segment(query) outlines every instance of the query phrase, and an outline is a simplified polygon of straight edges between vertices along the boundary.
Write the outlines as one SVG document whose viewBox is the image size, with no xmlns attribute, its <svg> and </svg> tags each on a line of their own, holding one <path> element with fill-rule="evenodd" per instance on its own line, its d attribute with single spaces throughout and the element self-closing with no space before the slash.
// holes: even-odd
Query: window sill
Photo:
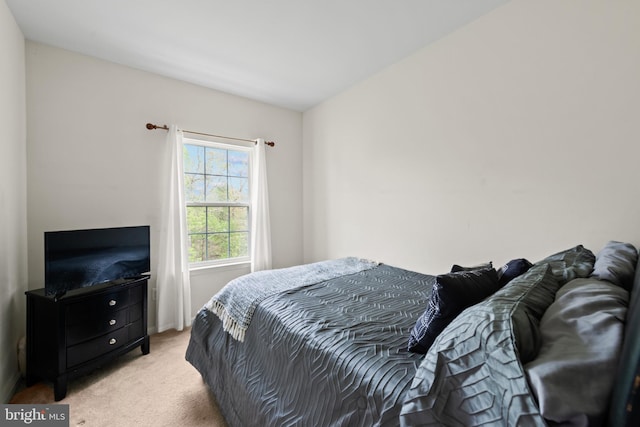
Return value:
<svg viewBox="0 0 640 427">
<path fill-rule="evenodd" d="M 220 271 L 228 271 L 235 270 L 246 269 L 251 267 L 251 261 L 238 261 L 234 262 L 225 263 L 217 264 L 209 264 L 195 265 L 190 267 L 189 270 L 191 275 L 195 275 L 204 274 L 211 272 L 215 270 Z"/>
</svg>

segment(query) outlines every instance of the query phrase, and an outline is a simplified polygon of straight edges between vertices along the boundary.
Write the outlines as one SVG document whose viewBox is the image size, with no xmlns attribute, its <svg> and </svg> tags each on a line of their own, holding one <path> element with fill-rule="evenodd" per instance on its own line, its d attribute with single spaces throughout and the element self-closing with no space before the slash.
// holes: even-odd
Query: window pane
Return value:
<svg viewBox="0 0 640 427">
<path fill-rule="evenodd" d="M 212 260 L 228 258 L 229 256 L 229 234 L 210 234 L 207 239 L 208 253 L 208 259 Z"/>
<path fill-rule="evenodd" d="M 190 235 L 189 238 L 190 242 L 189 253 L 189 262 L 198 262 L 206 260 L 206 249 L 205 245 L 206 239 L 204 234 L 198 234 L 194 235 Z"/>
<path fill-rule="evenodd" d="M 250 203 L 249 177 L 250 153 L 243 150 L 228 149 L 218 146 L 184 144 L 184 168 L 185 194 L 187 202 L 224 204 L 236 202 Z M 187 226 L 190 239 L 189 256 L 190 262 L 199 262 L 211 260 L 224 260 L 229 258 L 248 257 L 250 241 L 249 206 L 187 206 Z"/>
<path fill-rule="evenodd" d="M 249 163 L 249 153 L 244 151 L 228 151 L 229 155 L 228 164 L 229 162 L 228 171 L 229 169 L 228 175 L 238 177 L 248 177 Z"/>
<path fill-rule="evenodd" d="M 248 236 L 248 232 L 244 232 L 238 233 L 230 233 L 230 257 L 239 257 L 248 256 L 248 243 L 249 239 Z"/>
<path fill-rule="evenodd" d="M 187 224 L 188 234 L 199 233 L 206 233 L 206 227 L 207 223 L 206 218 L 206 207 L 187 207 Z"/>
<path fill-rule="evenodd" d="M 186 144 L 183 147 L 183 157 L 184 173 L 195 173 L 204 174 L 205 171 L 204 166 L 205 162 L 204 153 L 204 147 Z"/>
<path fill-rule="evenodd" d="M 227 178 L 210 175 L 208 175 L 206 181 L 206 201 L 215 202 L 228 201 L 227 190 Z"/>
<path fill-rule="evenodd" d="M 225 232 L 229 231 L 229 207 L 209 207 L 208 210 L 208 219 L 207 217 L 208 231 L 209 233 L 218 232 Z"/>
<path fill-rule="evenodd" d="M 240 202 L 249 202 L 249 182 L 248 178 L 229 178 L 229 201 Z"/>
<path fill-rule="evenodd" d="M 206 174 L 220 175 L 227 176 L 227 150 L 215 148 L 206 147 Z"/>
<path fill-rule="evenodd" d="M 248 207 L 230 207 L 230 231 L 248 231 Z"/>
<path fill-rule="evenodd" d="M 185 174 L 185 199 L 190 202 L 201 201 L 205 201 L 204 182 L 204 175 L 198 174 Z"/>
</svg>

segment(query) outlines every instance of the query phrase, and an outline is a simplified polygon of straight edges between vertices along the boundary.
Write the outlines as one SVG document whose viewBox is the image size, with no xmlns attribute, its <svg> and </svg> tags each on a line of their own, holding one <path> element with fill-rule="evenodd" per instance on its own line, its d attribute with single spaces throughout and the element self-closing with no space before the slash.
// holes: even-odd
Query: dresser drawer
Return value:
<svg viewBox="0 0 640 427">
<path fill-rule="evenodd" d="M 124 327 L 94 339 L 67 348 L 67 368 L 75 366 L 88 361 L 125 345 L 129 339 L 129 332 L 127 327 Z"/>
<path fill-rule="evenodd" d="M 143 337 L 146 333 L 143 322 L 142 320 L 139 320 L 135 322 L 130 324 L 127 329 L 128 329 L 128 336 L 130 341 L 135 341 L 135 340 Z"/>
<path fill-rule="evenodd" d="M 83 341 L 114 331 L 125 326 L 128 322 L 129 313 L 127 307 L 118 311 L 110 313 L 108 315 L 82 322 L 77 322 L 68 327 L 67 332 L 67 346 L 72 346 Z"/>
<path fill-rule="evenodd" d="M 131 305 L 128 309 L 128 322 L 131 323 L 135 322 L 141 319 L 143 315 L 143 307 L 142 303 L 138 303 Z"/>
<path fill-rule="evenodd" d="M 132 304 L 142 301 L 142 286 L 137 286 L 132 288 L 128 288 L 113 292 L 99 294 L 82 300 L 76 303 L 67 305 L 66 319 L 65 323 L 68 325 L 79 323 L 91 322 L 97 319 L 103 319 L 112 313 L 120 310 Z"/>
</svg>

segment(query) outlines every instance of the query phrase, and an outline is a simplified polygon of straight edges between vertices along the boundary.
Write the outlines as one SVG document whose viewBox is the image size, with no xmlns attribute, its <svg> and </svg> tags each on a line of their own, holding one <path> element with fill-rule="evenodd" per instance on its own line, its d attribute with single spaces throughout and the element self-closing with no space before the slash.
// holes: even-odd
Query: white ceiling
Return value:
<svg viewBox="0 0 640 427">
<path fill-rule="evenodd" d="M 27 39 L 51 45 L 211 88 L 299 111 L 303 111 L 338 93 L 508 1 L 503 0 L 5 0 Z"/>
</svg>

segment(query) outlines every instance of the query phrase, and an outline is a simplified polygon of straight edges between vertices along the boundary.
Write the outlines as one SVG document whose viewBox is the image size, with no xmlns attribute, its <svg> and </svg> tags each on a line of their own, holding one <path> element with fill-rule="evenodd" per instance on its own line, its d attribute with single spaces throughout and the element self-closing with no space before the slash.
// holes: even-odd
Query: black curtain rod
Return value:
<svg viewBox="0 0 640 427">
<path fill-rule="evenodd" d="M 198 135 L 220 138 L 226 139 L 233 140 L 257 143 L 257 141 L 248 139 L 231 137 L 224 136 L 205 133 L 192 131 L 188 130 L 182 130 L 183 132 Z M 169 130 L 168 126 L 164 125 L 160 126 L 150 123 L 146 123 L 146 128 L 149 130 L 154 130 L 158 129 Z M 275 147 L 275 142 L 271 141 L 264 141 L 265 144 L 271 147 Z"/>
</svg>

